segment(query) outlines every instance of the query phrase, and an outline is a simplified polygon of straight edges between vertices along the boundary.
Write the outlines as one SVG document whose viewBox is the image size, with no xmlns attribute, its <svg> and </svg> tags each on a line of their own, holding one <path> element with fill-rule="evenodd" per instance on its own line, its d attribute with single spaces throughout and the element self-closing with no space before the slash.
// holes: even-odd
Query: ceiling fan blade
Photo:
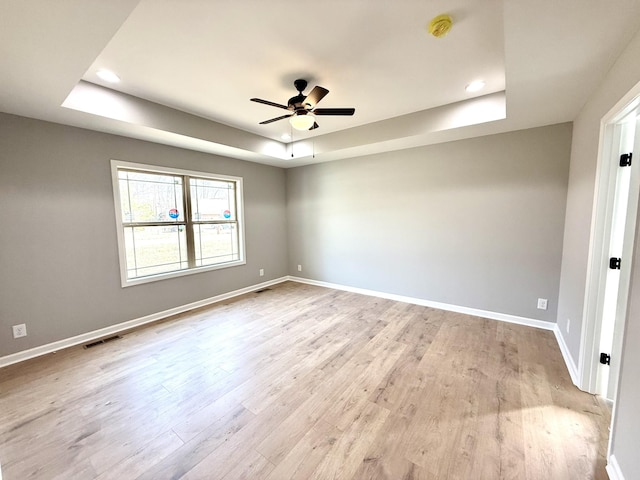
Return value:
<svg viewBox="0 0 640 480">
<path fill-rule="evenodd" d="M 312 113 L 316 115 L 331 115 L 350 116 L 355 113 L 355 108 L 322 108 L 318 109 L 314 109 Z"/>
<path fill-rule="evenodd" d="M 312 108 L 329 93 L 329 90 L 319 86 L 315 86 L 303 102 L 307 104 Z"/>
<path fill-rule="evenodd" d="M 257 98 L 251 98 L 250 101 L 254 101 L 255 102 L 264 104 L 284 109 L 288 109 L 288 107 L 277 103 Z"/>
<path fill-rule="evenodd" d="M 310 130 L 314 130 L 320 127 L 319 126 L 315 121 L 313 125 L 313 126 L 308 129 Z"/>
<path fill-rule="evenodd" d="M 259 122 L 259 124 L 267 124 L 284 119 L 289 117 L 293 115 L 294 114 L 288 114 L 290 115 L 285 115 L 267 120 L 265 121 Z"/>
</svg>

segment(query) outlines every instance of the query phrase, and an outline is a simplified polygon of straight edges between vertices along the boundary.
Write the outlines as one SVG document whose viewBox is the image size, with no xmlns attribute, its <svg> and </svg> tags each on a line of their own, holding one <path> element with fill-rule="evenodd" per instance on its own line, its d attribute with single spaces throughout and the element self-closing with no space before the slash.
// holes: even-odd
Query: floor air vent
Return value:
<svg viewBox="0 0 640 480">
<path fill-rule="evenodd" d="M 82 348 L 86 349 L 90 348 L 122 338 L 122 337 L 118 335 L 114 335 L 114 336 L 95 341 L 87 344 Z"/>
<path fill-rule="evenodd" d="M 262 293 L 266 291 L 270 291 L 272 289 L 268 288 L 262 288 L 264 289 L 257 290 L 253 293 Z"/>
</svg>

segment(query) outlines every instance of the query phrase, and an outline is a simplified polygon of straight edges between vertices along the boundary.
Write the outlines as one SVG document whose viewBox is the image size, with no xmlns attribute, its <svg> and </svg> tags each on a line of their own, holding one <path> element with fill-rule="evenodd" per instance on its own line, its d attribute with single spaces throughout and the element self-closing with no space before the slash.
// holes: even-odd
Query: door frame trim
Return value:
<svg viewBox="0 0 640 480">
<path fill-rule="evenodd" d="M 640 107 L 640 81 L 624 95 L 602 118 L 600 122 L 599 142 L 596 171 L 596 179 L 592 215 L 586 283 L 586 293 L 584 302 L 578 370 L 579 388 L 591 393 L 596 393 L 597 383 L 599 339 L 601 324 L 598 319 L 602 306 L 610 232 L 609 215 L 609 205 L 615 190 L 616 175 L 612 175 L 618 167 L 614 162 L 610 162 L 617 124 L 633 110 Z"/>
</svg>

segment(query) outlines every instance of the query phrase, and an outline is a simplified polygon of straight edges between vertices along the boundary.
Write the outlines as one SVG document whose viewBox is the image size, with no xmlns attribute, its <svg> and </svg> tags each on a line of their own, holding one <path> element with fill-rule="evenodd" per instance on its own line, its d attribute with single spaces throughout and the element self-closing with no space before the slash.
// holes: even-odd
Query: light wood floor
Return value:
<svg viewBox="0 0 640 480">
<path fill-rule="evenodd" d="M 4 480 L 47 479 L 248 479 L 255 480 L 320 479 L 413 479 L 525 479 L 540 480 L 607 479 L 604 467 L 610 413 L 604 402 L 573 387 L 551 332 L 302 284 L 286 283 L 131 332 L 118 340 L 86 350 L 79 347 L 0 369 L 0 458 Z"/>
</svg>

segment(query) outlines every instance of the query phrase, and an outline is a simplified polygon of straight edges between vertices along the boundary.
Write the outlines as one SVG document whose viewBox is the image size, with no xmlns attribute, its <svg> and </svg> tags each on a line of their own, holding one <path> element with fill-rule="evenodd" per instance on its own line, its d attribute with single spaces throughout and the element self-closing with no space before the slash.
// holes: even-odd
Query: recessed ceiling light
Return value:
<svg viewBox="0 0 640 480">
<path fill-rule="evenodd" d="M 476 92 L 483 89 L 485 85 L 485 82 L 481 80 L 477 80 L 477 81 L 472 82 L 465 87 L 466 92 Z"/>
<path fill-rule="evenodd" d="M 113 72 L 109 70 L 103 69 L 96 71 L 96 75 L 103 80 L 112 83 L 116 83 L 120 82 L 120 78 Z"/>
<path fill-rule="evenodd" d="M 281 135 L 281 139 L 284 140 L 289 140 L 291 139 L 291 135 L 288 133 L 284 133 Z"/>
</svg>

